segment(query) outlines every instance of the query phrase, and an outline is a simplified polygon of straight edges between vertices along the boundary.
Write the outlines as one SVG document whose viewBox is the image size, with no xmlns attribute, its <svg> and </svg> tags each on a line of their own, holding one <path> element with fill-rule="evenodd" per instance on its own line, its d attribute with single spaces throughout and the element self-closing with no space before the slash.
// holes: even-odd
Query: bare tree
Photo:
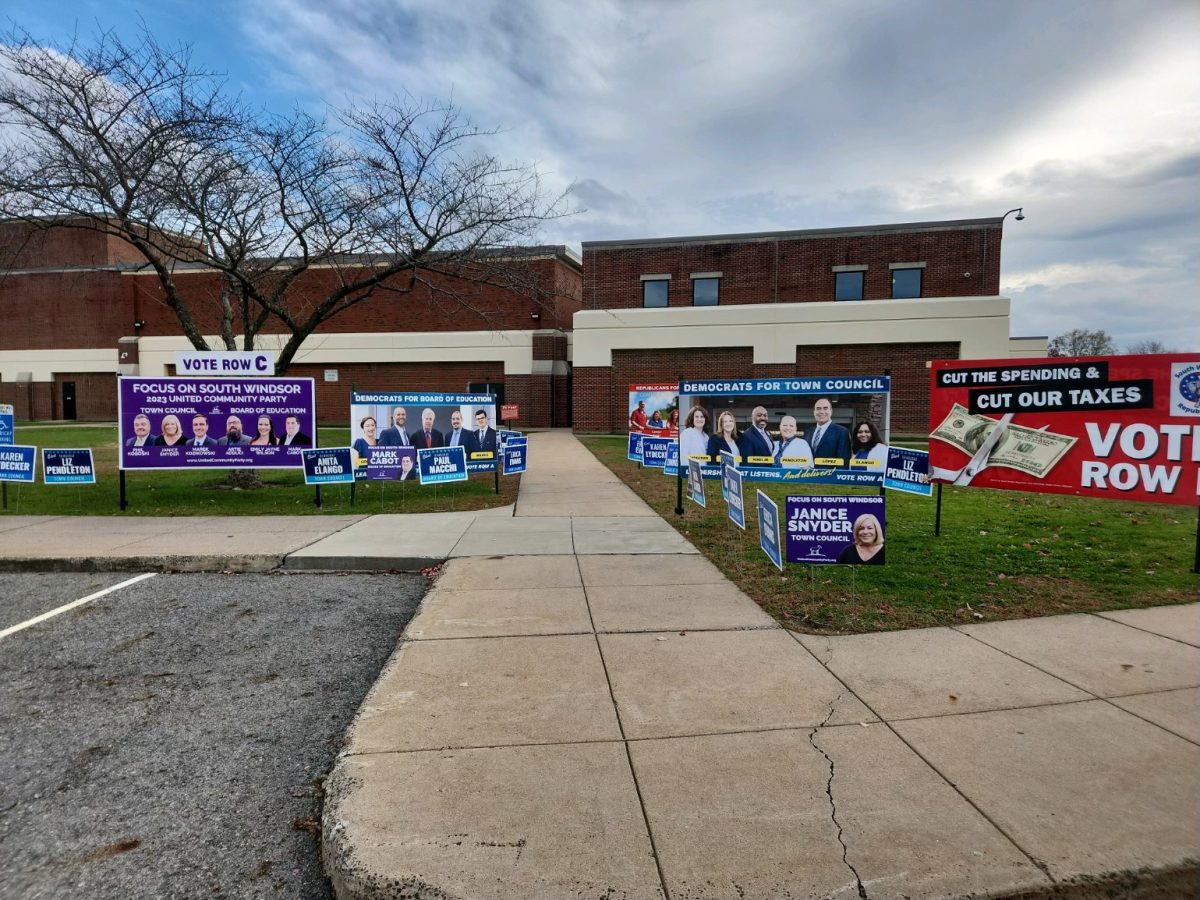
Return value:
<svg viewBox="0 0 1200 900">
<path fill-rule="evenodd" d="M 200 306 L 215 303 L 224 347 L 251 349 L 268 330 L 282 330 L 287 336 L 278 354 L 277 371 L 285 371 L 306 338 L 329 320 L 370 298 L 393 299 L 421 290 L 445 303 L 471 306 L 470 296 L 454 285 L 490 284 L 531 291 L 519 245 L 530 242 L 547 219 L 563 214 L 560 198 L 547 198 L 534 168 L 506 165 L 481 149 L 489 132 L 476 127 L 453 105 L 423 104 L 407 99 L 346 110 L 335 116 L 339 127 L 300 113 L 284 117 L 252 112 L 225 94 L 220 80 L 195 66 L 187 48 L 165 49 L 146 30 L 130 45 L 112 32 L 101 33 L 91 45 L 41 46 L 23 32 L 8 33 L 0 46 L 0 214 L 42 226 L 86 228 L 119 237 L 146 256 L 185 335 L 198 349 L 208 349 Z M 181 284 L 181 273 L 198 269 L 219 275 L 219 295 L 200 298 Z M 303 275 L 317 267 L 333 275 L 317 288 Z"/>
<path fill-rule="evenodd" d="M 1052 339 L 1049 344 L 1049 356 L 1054 357 L 1079 356 L 1097 356 L 1112 355 L 1117 352 L 1116 346 L 1111 337 L 1106 331 L 1098 330 L 1074 329 Z"/>
<path fill-rule="evenodd" d="M 1167 346 L 1160 341 L 1151 339 L 1138 341 L 1131 344 L 1127 347 L 1125 353 L 1132 355 L 1159 354 L 1177 352 L 1172 348 Z"/>
</svg>

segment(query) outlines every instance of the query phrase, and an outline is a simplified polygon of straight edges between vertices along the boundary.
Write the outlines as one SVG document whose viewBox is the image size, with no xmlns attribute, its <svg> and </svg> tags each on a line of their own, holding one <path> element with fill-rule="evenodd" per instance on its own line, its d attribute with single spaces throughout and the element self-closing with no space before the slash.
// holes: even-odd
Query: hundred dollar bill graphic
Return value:
<svg viewBox="0 0 1200 900">
<path fill-rule="evenodd" d="M 1001 466 L 1018 470 L 1043 479 L 1077 441 L 1075 437 L 1009 424 L 988 456 L 987 465 Z M 945 419 L 930 436 L 955 446 L 970 456 L 975 456 L 998 423 L 991 418 L 971 413 L 964 407 L 956 403 Z"/>
</svg>

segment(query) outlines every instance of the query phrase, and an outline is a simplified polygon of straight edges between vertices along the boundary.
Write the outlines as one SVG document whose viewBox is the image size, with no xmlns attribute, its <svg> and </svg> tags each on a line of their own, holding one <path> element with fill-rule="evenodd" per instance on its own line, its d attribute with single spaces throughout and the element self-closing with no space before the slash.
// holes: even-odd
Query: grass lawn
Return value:
<svg viewBox="0 0 1200 900">
<path fill-rule="evenodd" d="M 185 471 L 129 471 L 126 478 L 128 507 L 123 514 L 119 509 L 119 483 L 117 434 L 114 426 L 56 425 L 17 425 L 15 443 L 55 448 L 92 448 L 98 480 L 94 485 L 43 485 L 39 458 L 37 484 L 7 483 L 7 507 L 0 515 L 119 515 L 158 516 L 221 515 L 299 515 L 401 513 L 459 511 L 486 508 L 515 503 L 521 476 L 500 477 L 501 494 L 496 495 L 493 473 L 471 475 L 469 482 L 423 487 L 415 482 L 361 482 L 356 486 L 355 506 L 350 505 L 350 485 L 322 486 L 322 508 L 314 505 L 315 488 L 303 484 L 303 473 L 297 469 L 258 469 L 264 488 L 244 490 L 230 488 L 226 482 L 227 470 Z M 349 428 L 321 428 L 319 435 L 320 446 L 348 446 Z"/>
<path fill-rule="evenodd" d="M 778 504 L 782 519 L 786 494 L 805 493 L 804 488 L 744 483 L 747 529 L 744 533 L 728 519 L 718 481 L 706 481 L 706 509 L 684 498 L 684 516 L 676 516 L 676 480 L 627 460 L 625 436 L 582 437 L 587 447 L 762 607 L 790 629 L 811 632 L 864 632 L 1190 602 L 1198 600 L 1198 578 L 1192 573 L 1198 516 L 1195 507 L 1110 501 L 964 487 L 944 487 L 941 537 L 934 537 L 935 500 L 893 492 L 887 494 L 887 564 L 880 567 L 786 565 L 781 575 L 758 546 L 756 489 L 761 489 Z M 814 486 L 808 492 L 877 494 L 877 490 Z"/>
</svg>

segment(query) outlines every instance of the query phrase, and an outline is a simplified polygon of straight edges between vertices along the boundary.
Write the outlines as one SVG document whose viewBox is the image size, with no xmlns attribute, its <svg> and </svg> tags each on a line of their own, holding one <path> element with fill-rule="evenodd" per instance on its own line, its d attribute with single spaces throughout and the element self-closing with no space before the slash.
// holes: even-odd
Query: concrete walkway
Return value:
<svg viewBox="0 0 1200 900">
<path fill-rule="evenodd" d="M 328 871 L 341 898 L 744 898 L 1032 896 L 1177 897 L 1197 894 L 1200 855 L 1200 605 L 838 638 L 793 635 L 775 624 L 566 433 L 534 434 L 514 519 L 479 517 L 461 531 L 444 570 L 359 713 L 327 788 L 323 840 Z M 348 527 L 335 541 L 376 525 L 374 520 Z"/>
<path fill-rule="evenodd" d="M 401 516 L 146 518 L 0 517 L 0 568 L 392 569 L 448 562 L 360 711 L 326 791 L 324 857 L 339 897 L 470 898 L 872 898 L 984 896 L 1195 897 L 1200 890 L 1200 605 L 833 638 L 796 635 L 781 629 L 567 433 L 532 434 L 529 465 L 516 506 L 480 512 Z"/>
</svg>

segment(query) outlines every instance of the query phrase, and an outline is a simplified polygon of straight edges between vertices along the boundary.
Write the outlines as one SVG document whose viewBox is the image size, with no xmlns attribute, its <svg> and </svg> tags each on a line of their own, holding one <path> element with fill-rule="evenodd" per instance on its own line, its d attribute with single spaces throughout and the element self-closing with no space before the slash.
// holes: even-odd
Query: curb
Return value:
<svg viewBox="0 0 1200 900">
<path fill-rule="evenodd" d="M 289 556 L 282 559 L 281 566 L 284 571 L 293 572 L 340 572 L 344 571 L 367 572 L 392 571 L 415 574 L 426 568 L 440 565 L 446 561 L 447 557 L 430 557 L 334 556 L 323 557 L 309 556 Z"/>
<path fill-rule="evenodd" d="M 119 572 L 130 571 L 263 573 L 280 569 L 285 557 L 273 555 L 209 555 L 190 557 L 168 556 L 90 557 L 40 558 L 0 558 L 0 572 L 11 573 L 34 571 L 49 572 Z"/>
</svg>

